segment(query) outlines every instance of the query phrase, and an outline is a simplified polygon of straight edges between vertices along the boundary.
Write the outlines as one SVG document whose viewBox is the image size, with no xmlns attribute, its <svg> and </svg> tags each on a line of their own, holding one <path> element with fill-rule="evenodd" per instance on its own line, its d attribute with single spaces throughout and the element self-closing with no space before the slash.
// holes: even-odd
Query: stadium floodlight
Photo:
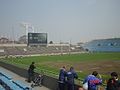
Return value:
<svg viewBox="0 0 120 90">
<path fill-rule="evenodd" d="M 23 22 L 19 24 L 21 25 L 20 26 L 24 28 L 26 32 L 26 36 L 27 36 L 29 32 L 34 33 L 34 26 L 33 28 L 32 24 L 24 22 Z"/>
</svg>

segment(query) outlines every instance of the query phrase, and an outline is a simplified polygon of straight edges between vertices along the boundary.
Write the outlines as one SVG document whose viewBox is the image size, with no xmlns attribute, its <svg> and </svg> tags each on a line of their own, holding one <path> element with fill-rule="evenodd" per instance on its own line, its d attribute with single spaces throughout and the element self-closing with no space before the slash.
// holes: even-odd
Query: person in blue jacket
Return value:
<svg viewBox="0 0 120 90">
<path fill-rule="evenodd" d="M 88 75 L 83 82 L 83 84 L 87 82 L 88 82 L 88 90 L 97 90 L 97 85 L 98 85 L 102 84 L 102 80 L 100 74 L 99 76 L 100 78 L 95 77 L 99 74 L 97 73 L 99 72 L 95 71 L 91 74 L 93 75 Z"/>
<path fill-rule="evenodd" d="M 59 90 L 64 90 L 65 88 L 65 83 L 66 79 L 65 81 L 66 73 L 66 69 L 64 65 L 60 70 L 59 75 L 59 81 L 58 82 L 59 86 Z"/>
<path fill-rule="evenodd" d="M 70 69 L 67 73 L 66 75 L 67 79 L 67 89 L 70 90 L 74 90 L 74 79 L 76 78 L 77 80 L 78 76 L 73 67 L 70 67 Z"/>
</svg>

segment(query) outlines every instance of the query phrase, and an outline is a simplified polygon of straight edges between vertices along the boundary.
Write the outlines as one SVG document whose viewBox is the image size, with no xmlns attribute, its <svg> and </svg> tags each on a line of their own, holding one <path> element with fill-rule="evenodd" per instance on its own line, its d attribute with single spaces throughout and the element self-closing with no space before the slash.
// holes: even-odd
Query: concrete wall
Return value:
<svg viewBox="0 0 120 90">
<path fill-rule="evenodd" d="M 3 62 L 0 61 L 0 66 L 1 66 L 19 75 L 27 79 L 27 74 L 28 76 L 27 71 L 28 70 L 20 68 L 13 65 L 7 64 Z M 52 90 L 59 90 L 58 87 L 58 81 L 57 83 L 58 80 L 54 78 L 44 75 L 44 79 L 43 80 L 42 85 Z M 78 87 L 80 86 L 76 85 L 75 86 L 75 90 L 78 90 Z M 38 74 L 37 72 L 36 74 Z M 67 87 L 66 88 L 67 90 Z"/>
</svg>

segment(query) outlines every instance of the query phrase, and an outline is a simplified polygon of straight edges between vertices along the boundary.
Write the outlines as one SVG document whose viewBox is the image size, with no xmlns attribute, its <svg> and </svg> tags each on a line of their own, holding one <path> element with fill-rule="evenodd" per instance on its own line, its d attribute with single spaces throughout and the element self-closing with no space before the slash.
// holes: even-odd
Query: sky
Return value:
<svg viewBox="0 0 120 90">
<path fill-rule="evenodd" d="M 0 0 L 0 37 L 9 37 L 7 38 L 18 40 L 19 37 L 26 34 L 25 28 L 20 24 L 24 22 L 30 24 L 35 27 L 34 28 L 34 32 L 41 33 L 47 33 L 48 35 L 48 42 L 52 41 L 56 43 L 61 41 L 62 42 L 72 42 L 70 43 L 85 42 L 90 41 L 95 39 L 116 38 L 120 38 L 120 0 Z"/>
</svg>

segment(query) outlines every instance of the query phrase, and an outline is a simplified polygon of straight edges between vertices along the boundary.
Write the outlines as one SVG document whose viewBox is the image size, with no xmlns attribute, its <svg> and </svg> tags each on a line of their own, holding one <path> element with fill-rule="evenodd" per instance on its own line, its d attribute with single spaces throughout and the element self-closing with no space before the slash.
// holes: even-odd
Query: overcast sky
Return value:
<svg viewBox="0 0 120 90">
<path fill-rule="evenodd" d="M 120 37 L 120 0 L 0 0 L 0 37 L 4 36 L 13 39 L 13 38 L 17 39 L 22 35 L 26 34 L 24 29 L 20 24 L 20 23 L 25 22 L 29 23 L 34 26 L 35 30 L 35 32 L 42 33 L 48 33 L 48 41 L 58 42 L 62 41 L 64 42 L 68 42 L 71 40 L 72 43 L 89 41 L 94 39 L 111 38 L 116 37 Z"/>
</svg>

